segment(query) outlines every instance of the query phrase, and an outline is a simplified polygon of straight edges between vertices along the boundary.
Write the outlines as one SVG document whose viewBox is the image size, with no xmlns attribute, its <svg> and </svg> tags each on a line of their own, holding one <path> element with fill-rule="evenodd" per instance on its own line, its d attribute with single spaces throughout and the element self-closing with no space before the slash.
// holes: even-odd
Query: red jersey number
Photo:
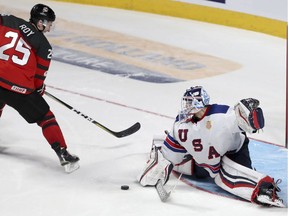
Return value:
<svg viewBox="0 0 288 216">
<path fill-rule="evenodd" d="M 13 52 L 16 53 L 12 55 L 11 58 L 14 63 L 22 66 L 27 64 L 27 63 L 29 59 L 31 47 L 24 41 L 22 37 L 18 37 L 20 36 L 15 32 L 10 31 L 5 34 L 6 39 L 7 38 L 11 38 L 11 41 L 7 44 L 4 45 L 0 47 L 0 59 L 8 61 L 10 57 L 8 54 L 5 54 L 5 50 L 6 51 L 10 49 L 13 49 L 18 52 Z M 18 53 L 18 55 L 15 54 Z"/>
</svg>

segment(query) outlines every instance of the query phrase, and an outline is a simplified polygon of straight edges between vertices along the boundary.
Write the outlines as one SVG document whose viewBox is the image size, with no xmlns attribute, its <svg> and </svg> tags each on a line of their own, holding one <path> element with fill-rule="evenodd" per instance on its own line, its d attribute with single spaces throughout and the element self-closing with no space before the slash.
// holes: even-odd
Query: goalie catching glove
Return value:
<svg viewBox="0 0 288 216">
<path fill-rule="evenodd" d="M 169 176 L 173 168 L 173 164 L 171 162 L 164 158 L 160 150 L 160 147 L 157 147 L 153 144 L 150 154 L 150 157 L 146 164 L 146 165 L 143 171 L 138 177 L 137 179 L 139 183 L 143 186 L 154 186 L 157 184 L 158 180 L 162 180 L 163 186 L 169 180 Z"/>
<path fill-rule="evenodd" d="M 239 127 L 244 131 L 250 133 L 254 133 L 263 128 L 265 123 L 262 109 L 259 106 L 259 101 L 256 99 L 250 98 L 246 98 L 248 99 L 243 99 L 238 103 L 234 106 L 237 122 Z"/>
</svg>

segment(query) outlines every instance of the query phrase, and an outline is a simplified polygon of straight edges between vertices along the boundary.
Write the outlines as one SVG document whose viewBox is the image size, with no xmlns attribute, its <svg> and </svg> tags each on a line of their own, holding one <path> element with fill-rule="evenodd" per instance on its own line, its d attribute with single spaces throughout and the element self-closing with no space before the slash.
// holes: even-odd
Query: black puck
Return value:
<svg viewBox="0 0 288 216">
<path fill-rule="evenodd" d="M 121 188 L 121 190 L 128 190 L 129 188 L 129 186 L 127 185 L 122 185 Z"/>
</svg>

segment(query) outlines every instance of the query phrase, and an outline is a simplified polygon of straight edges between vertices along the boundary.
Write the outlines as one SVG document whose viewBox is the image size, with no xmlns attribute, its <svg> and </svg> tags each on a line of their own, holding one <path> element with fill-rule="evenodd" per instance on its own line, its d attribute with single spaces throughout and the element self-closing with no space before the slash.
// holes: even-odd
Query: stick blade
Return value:
<svg viewBox="0 0 288 216">
<path fill-rule="evenodd" d="M 167 192 L 164 187 L 161 180 L 158 180 L 157 184 L 155 186 L 157 192 L 161 201 L 164 202 L 166 202 L 170 196 L 171 192 L 172 191 Z"/>
<path fill-rule="evenodd" d="M 113 135 L 119 138 L 125 137 L 135 133 L 136 132 L 141 128 L 141 124 L 138 122 L 136 123 L 130 127 L 122 131 L 117 132 L 113 132 Z"/>
</svg>

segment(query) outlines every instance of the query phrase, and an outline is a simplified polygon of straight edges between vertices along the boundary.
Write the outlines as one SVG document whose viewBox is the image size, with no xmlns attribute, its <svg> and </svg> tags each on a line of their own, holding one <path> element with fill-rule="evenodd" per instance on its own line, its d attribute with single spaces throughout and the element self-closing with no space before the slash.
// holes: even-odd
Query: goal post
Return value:
<svg viewBox="0 0 288 216">
<path fill-rule="evenodd" d="M 286 120 L 285 127 L 285 147 L 288 148 L 288 85 L 287 87 L 288 81 L 288 24 L 286 27 L 286 115 L 285 115 L 286 117 L 285 122 Z"/>
</svg>

